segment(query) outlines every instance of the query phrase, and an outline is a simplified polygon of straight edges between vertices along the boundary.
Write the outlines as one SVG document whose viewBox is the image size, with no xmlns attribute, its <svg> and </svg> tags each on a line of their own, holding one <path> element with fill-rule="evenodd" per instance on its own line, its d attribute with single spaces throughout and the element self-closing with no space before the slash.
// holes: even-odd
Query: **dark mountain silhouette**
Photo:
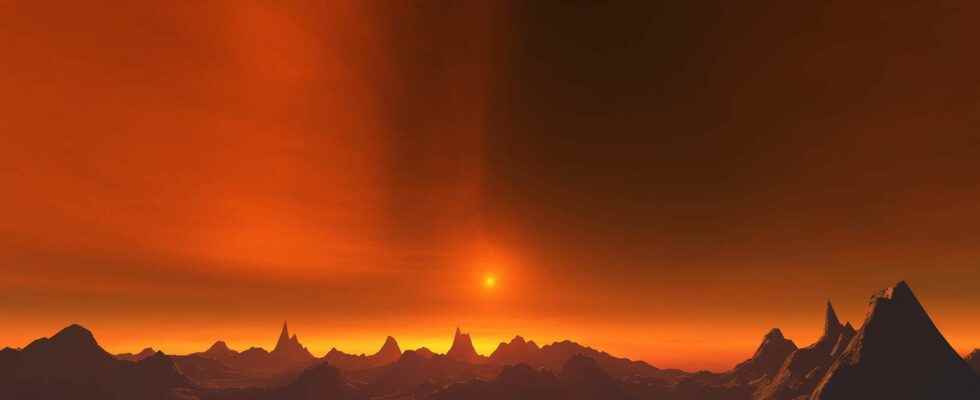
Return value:
<svg viewBox="0 0 980 400">
<path fill-rule="evenodd" d="M 253 386 L 266 387 L 285 384 L 293 380 L 306 368 L 315 364 L 317 360 L 300 342 L 296 335 L 290 336 L 287 323 L 284 323 L 274 350 L 269 352 L 259 347 L 252 347 L 239 353 L 231 349 L 222 341 L 217 341 L 206 351 L 192 354 L 186 357 L 174 359 L 178 366 L 187 370 L 186 374 L 197 384 L 207 387 L 238 387 Z M 207 362 L 201 359 L 211 360 L 216 362 Z"/>
<path fill-rule="evenodd" d="M 396 340 L 389 335 L 381 348 L 377 353 L 370 355 L 353 355 L 342 352 L 334 348 L 329 351 L 322 359 L 326 361 L 331 365 L 343 370 L 351 370 L 371 368 L 389 364 L 397 361 L 401 356 L 401 351 Z"/>
<path fill-rule="evenodd" d="M 872 297 L 864 324 L 847 347 L 822 379 L 811 398 L 817 400 L 881 398 L 886 399 L 980 399 L 980 382 L 967 363 L 956 353 L 936 327 L 907 284 L 900 282 Z"/>
<path fill-rule="evenodd" d="M 135 354 L 131 353 L 123 353 L 115 355 L 115 358 L 122 360 L 137 362 L 154 355 L 157 351 L 153 349 L 148 347 Z"/>
<path fill-rule="evenodd" d="M 436 354 L 426 347 L 421 347 L 413 351 L 419 356 L 425 358 L 430 358 L 432 357 Z"/>
<path fill-rule="evenodd" d="M 502 365 L 513 365 L 527 362 L 538 356 L 540 348 L 534 341 L 526 341 L 522 336 L 516 336 L 508 343 L 500 343 L 495 351 L 489 356 L 489 362 Z"/>
<path fill-rule="evenodd" d="M 790 354 L 797 350 L 797 346 L 792 341 L 785 338 L 779 329 L 774 328 L 764 336 L 763 340 L 751 358 L 736 365 L 729 375 L 734 379 L 736 383 L 749 383 L 761 378 L 772 378 L 778 373 L 781 367 Z"/>
<path fill-rule="evenodd" d="M 227 362 L 239 356 L 241 354 L 229 348 L 224 341 L 216 341 L 209 349 L 202 353 L 195 353 L 195 355 L 223 362 Z"/>
<path fill-rule="evenodd" d="M 980 349 L 975 349 L 964 359 L 972 368 L 976 374 L 980 375 Z"/>
<path fill-rule="evenodd" d="M 462 333 L 458 327 L 455 332 L 453 343 L 446 356 L 454 360 L 470 363 L 481 363 L 486 361 L 486 358 L 480 355 L 476 352 L 469 334 Z"/>
<path fill-rule="evenodd" d="M 299 342 L 299 338 L 295 335 L 290 336 L 288 324 L 284 321 L 275 348 L 270 352 L 260 347 L 252 347 L 240 353 L 231 349 L 222 341 L 218 341 L 205 351 L 190 355 L 221 362 L 222 367 L 233 369 L 237 372 L 231 375 L 217 364 L 204 362 L 194 359 L 177 360 L 178 365 L 194 363 L 194 366 L 186 365 L 195 371 L 192 375 L 195 380 L 210 377 L 226 377 L 215 380 L 205 380 L 205 385 L 214 385 L 224 381 L 241 383 L 237 377 L 242 377 L 251 384 L 263 386 L 275 383 L 280 383 L 293 378 L 304 369 L 316 363 L 316 358 Z"/>
<path fill-rule="evenodd" d="M 539 348 L 533 341 L 525 341 L 523 337 L 517 336 L 508 343 L 501 343 L 495 351 L 489 358 L 489 362 L 500 365 L 512 365 L 522 363 L 535 367 L 543 367 L 555 372 L 560 371 L 568 360 L 577 355 L 583 355 L 596 361 L 605 371 L 614 376 L 621 377 L 633 375 L 667 377 L 683 375 L 683 371 L 675 370 L 662 370 L 643 362 L 615 357 L 609 354 L 569 341 L 556 342 Z"/>
<path fill-rule="evenodd" d="M 159 352 L 139 362 L 118 360 L 101 348 L 90 331 L 78 325 L 71 325 L 51 337 L 36 340 L 22 350 L 5 349 L 0 357 L 0 393 L 15 399 L 118 399 L 139 398 L 154 399 L 174 398 L 177 389 L 189 389 L 193 386 L 176 368 L 166 355 Z"/>
<path fill-rule="evenodd" d="M 798 396 L 810 394 L 834 359 L 833 353 L 839 342 L 846 343 L 854 335 L 853 328 L 849 325 L 842 325 L 837 317 L 832 305 L 828 300 L 826 308 L 823 334 L 814 344 L 794 351 L 790 354 L 773 378 L 767 382 L 760 382 L 759 388 L 756 393 L 756 398 L 777 400 L 792 399 Z"/>
<path fill-rule="evenodd" d="M 297 335 L 289 335 L 288 327 L 286 322 L 284 322 L 280 336 L 276 345 L 272 352 L 269 353 L 270 357 L 279 362 L 289 365 L 310 365 L 317 359 L 304 347 L 299 342 Z"/>
</svg>

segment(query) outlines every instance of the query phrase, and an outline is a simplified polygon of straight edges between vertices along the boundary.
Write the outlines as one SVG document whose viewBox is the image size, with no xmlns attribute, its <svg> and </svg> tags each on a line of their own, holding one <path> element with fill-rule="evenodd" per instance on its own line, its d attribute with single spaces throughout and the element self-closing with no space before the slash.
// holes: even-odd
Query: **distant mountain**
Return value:
<svg viewBox="0 0 980 400">
<path fill-rule="evenodd" d="M 316 359 L 305 347 L 300 344 L 297 335 L 289 335 L 288 327 L 286 322 L 284 322 L 280 336 L 276 345 L 272 352 L 269 353 L 270 357 L 279 362 L 289 365 L 311 365 Z"/>
<path fill-rule="evenodd" d="M 187 368 L 191 379 L 203 386 L 216 387 L 249 386 L 271 386 L 284 384 L 292 380 L 306 368 L 316 364 L 317 360 L 299 341 L 298 336 L 289 334 L 288 326 L 285 321 L 274 349 L 271 353 L 260 347 L 253 347 L 241 352 L 230 349 L 224 341 L 217 341 L 206 351 L 192 354 L 186 357 L 175 359 L 179 367 Z M 219 363 L 208 363 L 198 358 L 216 361 Z"/>
<path fill-rule="evenodd" d="M 975 349 L 964 359 L 972 368 L 976 374 L 980 375 L 980 349 Z"/>
<path fill-rule="evenodd" d="M 486 361 L 486 358 L 480 355 L 476 352 L 469 334 L 462 333 L 458 327 L 455 332 L 454 339 L 451 348 L 446 354 L 446 356 L 453 360 L 476 364 L 481 363 Z"/>
<path fill-rule="evenodd" d="M 427 359 L 432 357 L 436 354 L 426 347 L 421 347 L 415 350 L 414 349 L 415 355 L 416 354 L 421 357 Z"/>
<path fill-rule="evenodd" d="M 370 355 L 353 355 L 342 352 L 334 348 L 329 351 L 322 359 L 326 361 L 331 365 L 343 370 L 351 370 L 371 368 L 390 364 L 397 361 L 401 356 L 401 351 L 394 337 L 388 336 L 385 342 L 377 353 Z"/>
<path fill-rule="evenodd" d="M 797 348 L 794 342 L 785 338 L 779 329 L 774 328 L 764 336 L 763 340 L 751 358 L 738 364 L 729 374 L 737 383 L 749 383 L 761 378 L 772 378 L 777 374 L 785 361 Z"/>
<path fill-rule="evenodd" d="M 148 347 L 136 354 L 130 353 L 123 353 L 113 356 L 118 359 L 123 360 L 137 362 L 154 355 L 157 352 L 153 349 Z"/>
<path fill-rule="evenodd" d="M 516 336 L 508 343 L 500 343 L 497 348 L 491 355 L 488 360 L 492 363 L 502 365 L 514 365 L 531 361 L 538 357 L 541 348 L 533 341 L 526 341 L 522 336 Z"/>
<path fill-rule="evenodd" d="M 192 388 L 192 384 L 179 372 L 167 356 L 159 352 L 138 362 L 118 360 L 101 348 L 90 331 L 78 325 L 71 325 L 51 337 L 36 340 L 22 350 L 5 349 L 0 355 L 0 391 L 6 398 L 21 399 L 70 399 L 85 400 L 91 399 L 168 398 L 175 390 Z"/>
<path fill-rule="evenodd" d="M 555 372 L 560 371 L 568 360 L 578 355 L 583 355 L 595 361 L 606 371 L 613 376 L 622 377 L 634 375 L 667 377 L 684 375 L 682 371 L 676 370 L 661 370 L 644 362 L 615 357 L 605 352 L 600 351 L 569 341 L 556 342 L 539 348 L 537 344 L 532 341 L 526 341 L 523 337 L 517 336 L 508 343 L 500 343 L 497 348 L 488 359 L 490 363 L 500 365 L 514 365 L 522 363 L 535 367 L 543 367 Z"/>
<path fill-rule="evenodd" d="M 216 341 L 209 349 L 202 353 L 195 353 L 199 356 L 223 362 L 227 362 L 239 356 L 241 354 L 236 351 L 230 349 L 224 341 Z"/>
<path fill-rule="evenodd" d="M 766 382 L 761 382 L 756 393 L 756 399 L 773 400 L 793 399 L 799 396 L 808 395 L 816 387 L 824 373 L 830 366 L 834 359 L 834 350 L 840 348 L 854 336 L 854 330 L 848 325 L 841 324 L 831 303 L 828 301 L 826 307 L 823 334 L 814 344 L 794 351 L 789 355 L 772 379 Z"/>
<path fill-rule="evenodd" d="M 980 399 L 980 380 L 970 367 L 950 346 L 905 282 L 900 283 L 872 297 L 864 324 L 850 343 L 829 369 L 811 396 L 812 400 L 863 399 L 879 398 L 884 399 Z"/>
</svg>

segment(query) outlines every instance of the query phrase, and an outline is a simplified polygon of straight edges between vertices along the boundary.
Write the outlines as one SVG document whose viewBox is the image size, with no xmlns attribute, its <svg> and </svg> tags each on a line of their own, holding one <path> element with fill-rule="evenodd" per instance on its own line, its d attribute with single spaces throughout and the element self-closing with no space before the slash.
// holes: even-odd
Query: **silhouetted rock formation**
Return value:
<svg viewBox="0 0 980 400">
<path fill-rule="evenodd" d="M 91 332 L 78 325 L 71 325 L 51 337 L 36 340 L 22 350 L 5 349 L 0 355 L 0 391 L 6 398 L 21 399 L 87 399 L 170 398 L 175 389 L 191 387 L 190 382 L 182 376 L 170 360 L 160 352 L 139 362 L 117 360 L 99 346 Z"/>
<path fill-rule="evenodd" d="M 797 346 L 790 340 L 784 338 L 782 332 L 775 328 L 765 335 L 762 342 L 754 354 L 751 358 L 737 365 L 730 374 L 734 378 L 736 383 L 748 383 L 764 377 L 772 378 L 778 373 L 780 368 L 791 353 L 797 350 Z"/>
<path fill-rule="evenodd" d="M 533 341 L 526 341 L 519 336 L 512 339 L 510 343 L 501 343 L 489 359 L 491 363 L 501 365 L 512 365 L 522 363 L 535 367 L 543 367 L 555 372 L 560 371 L 567 361 L 576 355 L 583 355 L 594 360 L 608 373 L 617 377 L 622 377 L 634 375 L 663 377 L 680 376 L 684 372 L 677 370 L 661 370 L 643 362 L 615 357 L 609 354 L 569 341 L 556 342 L 539 348 Z"/>
<path fill-rule="evenodd" d="M 450 349 L 445 356 L 458 361 L 472 363 L 480 363 L 485 361 L 485 357 L 481 356 L 476 352 L 469 334 L 463 334 L 458 327 L 454 336 L 454 340 Z"/>
<path fill-rule="evenodd" d="M 268 354 L 273 358 L 278 361 L 291 365 L 310 365 L 315 361 L 315 357 L 304 347 L 300 343 L 297 336 L 295 334 L 290 337 L 286 321 L 284 322 L 280 337 L 273 351 Z"/>
<path fill-rule="evenodd" d="M 508 343 L 500 343 L 495 351 L 489 356 L 489 362 L 502 365 L 513 365 L 522 363 L 526 363 L 538 356 L 540 349 L 538 345 L 533 341 L 526 341 L 522 336 L 516 336 Z"/>
<path fill-rule="evenodd" d="M 792 399 L 798 396 L 809 394 L 816 386 L 824 373 L 833 361 L 833 352 L 838 343 L 848 340 L 848 336 L 853 336 L 853 329 L 841 324 L 829 300 L 826 309 L 823 334 L 815 343 L 807 347 L 798 349 L 790 354 L 771 381 L 761 384 L 755 395 L 758 399 L 774 400 Z"/>
<path fill-rule="evenodd" d="M 240 353 L 230 349 L 224 341 L 216 341 L 209 349 L 202 353 L 195 353 L 199 356 L 223 362 L 227 362 L 239 356 Z"/>
<path fill-rule="evenodd" d="M 148 347 L 135 354 L 131 353 L 123 353 L 115 355 L 115 358 L 128 361 L 137 362 L 154 355 L 157 352 L 153 349 Z"/>
<path fill-rule="evenodd" d="M 394 337 L 388 336 L 384 344 L 378 352 L 372 355 L 353 355 L 342 352 L 334 348 L 329 351 L 322 359 L 336 367 L 343 370 L 353 370 L 371 368 L 390 364 L 397 361 L 401 356 L 401 351 Z"/>
<path fill-rule="evenodd" d="M 427 359 L 432 357 L 436 354 L 426 347 L 421 347 L 413 351 L 419 356 Z"/>
<path fill-rule="evenodd" d="M 856 399 L 980 399 L 980 381 L 967 364 L 952 348 L 939 331 L 905 282 L 900 283 L 873 296 L 865 322 L 854 338 L 821 380 L 811 398 L 817 400 Z"/>
<path fill-rule="evenodd" d="M 288 383 L 306 368 L 316 363 L 316 358 L 304 347 L 300 343 L 296 335 L 289 336 L 288 325 L 284 322 L 276 347 L 271 353 L 260 347 L 252 347 L 239 353 L 231 349 L 222 341 L 217 341 L 206 351 L 192 354 L 186 358 L 174 359 L 179 367 L 187 368 L 189 377 L 195 382 L 203 386 L 216 387 L 260 386 L 264 387 Z M 216 361 L 219 363 L 209 363 L 191 356 Z"/>
<path fill-rule="evenodd" d="M 964 359 L 972 368 L 976 374 L 980 375 L 980 349 L 975 349 Z"/>
</svg>

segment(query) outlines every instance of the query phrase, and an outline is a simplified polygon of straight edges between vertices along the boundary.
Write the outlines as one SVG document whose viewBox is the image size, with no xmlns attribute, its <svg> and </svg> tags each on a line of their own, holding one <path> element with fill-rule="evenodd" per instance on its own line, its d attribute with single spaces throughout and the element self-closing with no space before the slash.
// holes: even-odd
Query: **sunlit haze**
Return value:
<svg viewBox="0 0 980 400">
<path fill-rule="evenodd" d="M 548 2 L 312 1 L 222 1 L 58 2 L 13 1 L 0 3 L 0 290 L 0 346 L 22 347 L 73 322 L 89 327 L 110 352 L 135 352 L 149 346 L 177 355 L 202 351 L 219 339 L 235 349 L 275 346 L 283 321 L 317 357 L 335 347 L 355 354 L 376 352 L 390 334 L 403 349 L 449 350 L 457 326 L 471 335 L 477 352 L 487 355 L 517 334 L 543 344 L 567 339 L 659 367 L 722 371 L 749 357 L 769 330 L 776 327 L 801 346 L 816 340 L 822 332 L 825 303 L 832 300 L 842 321 L 862 323 L 871 292 L 908 280 L 949 342 L 961 353 L 980 346 L 980 135 L 979 80 L 980 58 L 975 41 L 980 35 L 974 2 L 870 7 L 849 3 L 738 5 L 728 2 Z"/>
</svg>

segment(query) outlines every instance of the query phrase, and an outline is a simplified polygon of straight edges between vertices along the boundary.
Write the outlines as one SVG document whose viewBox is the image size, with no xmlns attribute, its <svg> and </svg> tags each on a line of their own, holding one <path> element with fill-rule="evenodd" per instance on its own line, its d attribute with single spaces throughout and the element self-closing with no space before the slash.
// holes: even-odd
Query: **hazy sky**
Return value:
<svg viewBox="0 0 980 400">
<path fill-rule="evenodd" d="M 486 354 L 516 333 L 543 343 L 566 338 L 663 367 L 726 369 L 750 355 L 768 329 L 778 327 L 801 347 L 820 336 L 824 302 L 832 299 L 842 319 L 860 325 L 870 294 L 905 278 L 948 339 L 960 352 L 980 346 L 980 62 L 976 2 L 874 1 L 870 4 L 766 1 L 641 2 L 327 1 L 287 1 L 0 2 L 0 297 L 0 346 L 23 346 L 74 321 L 88 326 L 109 351 L 136 351 L 148 345 L 175 353 L 203 350 L 219 338 L 240 349 L 256 344 L 271 348 L 283 319 L 318 356 L 334 346 L 352 352 L 373 352 L 392 334 L 406 349 L 423 345 L 445 352 L 457 325 L 473 334 L 478 350 Z M 493 290 L 481 286 L 488 273 L 499 279 Z"/>
</svg>

